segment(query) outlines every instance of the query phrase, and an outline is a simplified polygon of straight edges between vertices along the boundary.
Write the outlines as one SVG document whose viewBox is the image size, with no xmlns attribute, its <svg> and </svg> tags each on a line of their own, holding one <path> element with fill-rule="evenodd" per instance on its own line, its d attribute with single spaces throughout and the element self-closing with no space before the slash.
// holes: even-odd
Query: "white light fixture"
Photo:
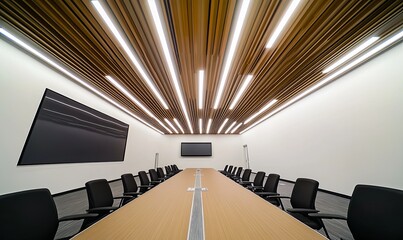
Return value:
<svg viewBox="0 0 403 240">
<path fill-rule="evenodd" d="M 102 6 L 99 1 L 93 0 L 92 3 L 104 21 L 120 44 L 121 46 L 129 57 L 132 62 L 135 66 L 137 70 L 145 81 L 154 94 L 158 99 L 165 109 L 169 109 L 167 104 L 153 83 L 144 69 L 144 68 L 138 59 L 138 57 L 133 53 L 128 45 L 113 23 L 111 19 L 106 12 Z"/>
<path fill-rule="evenodd" d="M 224 67 L 222 72 L 218 90 L 217 93 L 214 104 L 214 109 L 217 109 L 221 99 L 226 82 L 233 59 L 237 45 L 244 22 L 249 5 L 250 1 L 251 0 L 244 0 L 242 3 L 240 12 L 237 18 L 237 21 L 235 26 L 235 30 L 230 45 L 229 50 L 226 56 L 225 61 Z"/>
<path fill-rule="evenodd" d="M 176 118 L 173 119 L 175 123 L 181 131 L 183 135 L 184 133 L 184 131 L 182 127 Z"/>
<path fill-rule="evenodd" d="M 174 131 L 174 132 L 178 134 L 179 133 L 170 121 L 166 118 L 164 118 L 164 120 Z"/>
<path fill-rule="evenodd" d="M 270 107 L 276 103 L 277 101 L 278 100 L 274 99 L 271 101 L 261 109 L 250 117 L 243 123 L 246 124 L 262 113 L 268 109 Z"/>
<path fill-rule="evenodd" d="M 211 117 L 208 121 L 206 132 L 206 134 L 209 134 L 210 129 L 212 121 Z"/>
<path fill-rule="evenodd" d="M 193 135 L 193 130 L 188 114 L 179 82 L 173 63 L 168 46 L 164 31 L 162 26 L 162 22 L 160 18 L 158 10 L 156 4 L 154 0 L 148 0 L 148 4 L 150 8 L 154 23 L 157 30 L 160 41 L 169 70 L 172 79 L 174 83 L 175 90 L 181 106 L 182 110 L 183 111 L 190 131 Z"/>
<path fill-rule="evenodd" d="M 226 118 L 220 127 L 217 133 L 218 135 L 220 133 L 228 121 L 230 119 Z"/>
<path fill-rule="evenodd" d="M 315 85 L 311 87 L 289 101 L 285 104 L 278 108 L 274 111 L 261 118 L 261 119 L 239 133 L 242 134 L 260 123 L 282 110 L 299 100 L 307 95 L 311 93 L 330 81 L 339 76 L 343 73 L 351 69 L 355 66 L 363 62 L 379 52 L 383 49 L 394 43 L 403 37 L 403 30 L 384 41 L 379 44 L 369 51 L 350 63 L 340 69 L 327 77 Z"/>
<path fill-rule="evenodd" d="M 253 75 L 247 75 L 247 76 L 244 81 L 241 87 L 233 101 L 230 106 L 229 109 L 232 110 L 238 102 L 240 98 L 243 94 L 246 89 L 250 83 L 252 79 Z"/>
<path fill-rule="evenodd" d="M 198 95 L 199 97 L 198 108 L 201 109 L 203 108 L 203 97 L 204 89 L 203 91 L 204 83 L 204 71 L 202 70 L 199 71 L 198 88 Z"/>
<path fill-rule="evenodd" d="M 233 127 L 236 123 L 236 121 L 234 121 L 227 129 L 225 132 L 226 135 Z"/>
<path fill-rule="evenodd" d="M 234 133 L 242 124 L 242 122 L 238 124 L 235 128 L 231 130 L 231 133 Z"/>
<path fill-rule="evenodd" d="M 116 87 L 120 91 L 131 100 L 145 112 L 152 118 L 154 119 L 169 132 L 172 133 L 170 129 L 165 126 L 152 112 L 147 108 L 136 98 L 124 87 L 114 79 L 110 76 L 106 76 L 106 79 Z"/>
<path fill-rule="evenodd" d="M 48 64 L 64 74 L 77 82 L 86 88 L 93 92 L 124 112 L 143 123 L 161 134 L 165 134 L 163 132 L 156 128 L 152 125 L 130 111 L 121 105 L 86 82 L 82 80 L 55 62 L 36 50 L 25 43 L 4 29 L 0 27 L 0 33 L 7 37 L 21 47 Z"/>
<path fill-rule="evenodd" d="M 324 74 L 329 72 L 336 68 L 342 64 L 355 56 L 363 50 L 379 39 L 379 37 L 372 37 L 366 41 L 350 52 L 341 58 L 333 64 L 328 67 L 324 70 L 321 72 L 324 73 Z"/>
<path fill-rule="evenodd" d="M 266 43 L 266 48 L 271 48 L 277 39 L 294 12 L 298 5 L 300 1 L 301 0 L 294 0 L 289 7 L 286 12 L 277 26 L 275 30 L 271 36 L 267 44 Z"/>
<path fill-rule="evenodd" d="M 203 119 L 199 118 L 199 133 L 202 134 L 202 120 Z"/>
</svg>

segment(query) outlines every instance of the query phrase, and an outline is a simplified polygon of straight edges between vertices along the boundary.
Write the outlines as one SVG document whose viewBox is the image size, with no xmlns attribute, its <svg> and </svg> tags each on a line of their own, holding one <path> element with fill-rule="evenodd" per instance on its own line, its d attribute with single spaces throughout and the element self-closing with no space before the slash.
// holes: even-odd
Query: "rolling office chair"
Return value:
<svg viewBox="0 0 403 240">
<path fill-rule="evenodd" d="M 383 239 L 394 240 L 403 239 L 403 226 L 402 222 L 403 210 L 403 191 L 395 189 L 377 186 L 363 185 L 357 185 L 354 190 L 349 204 L 347 217 L 339 215 L 322 213 L 312 213 L 308 216 L 320 219 L 341 219 L 346 220 L 354 239 L 359 240 L 363 239 L 368 240 Z"/>
<path fill-rule="evenodd" d="M 289 198 L 292 208 L 286 210 L 289 214 L 310 227 L 316 230 L 324 229 L 326 236 L 329 238 L 326 228 L 323 228 L 323 223 L 320 218 L 314 218 L 307 215 L 310 213 L 316 213 L 320 212 L 315 208 L 315 202 L 319 184 L 320 183 L 315 180 L 304 178 L 298 178 L 296 181 L 292 191 L 291 197 L 278 195 L 276 196 L 269 196 L 269 198 L 273 199 L 279 199 L 281 207 L 284 211 L 284 207 L 281 201 L 282 198 Z"/>
<path fill-rule="evenodd" d="M 229 177 L 234 176 L 238 168 L 239 167 L 234 167 L 232 171 L 225 174 L 228 178 Z"/>
<path fill-rule="evenodd" d="M 164 173 L 163 169 L 160 167 L 157 168 L 157 173 L 159 178 L 163 178 L 165 180 L 169 178 L 171 176 L 169 176 L 165 174 Z"/>
<path fill-rule="evenodd" d="M 228 176 L 232 179 L 239 179 L 243 169 L 243 167 L 238 167 L 236 172 L 234 175 Z"/>
<path fill-rule="evenodd" d="M 228 166 L 229 165 L 225 165 L 224 169 L 223 170 L 219 170 L 220 174 L 221 173 L 227 172 Z"/>
<path fill-rule="evenodd" d="M 233 180 L 235 180 L 237 182 L 248 182 L 250 180 L 251 170 L 252 169 L 245 169 L 242 175 L 242 178 L 234 177 Z"/>
<path fill-rule="evenodd" d="M 98 214 L 80 214 L 63 217 L 59 219 L 55 203 L 48 189 L 42 188 L 44 189 L 38 189 L 30 190 L 7 194 L 0 196 L 0 239 L 4 240 L 11 239 L 34 239 L 53 240 L 56 234 L 60 222 L 73 220 L 92 219 L 98 217 Z M 83 226 L 80 231 L 84 229 Z M 71 236 L 65 239 L 69 239 Z"/>
<path fill-rule="evenodd" d="M 125 174 L 121 175 L 121 178 L 123 186 L 123 191 L 124 189 L 123 195 L 130 196 L 132 196 L 134 200 L 134 198 L 137 198 L 140 194 L 141 196 L 141 192 L 138 191 L 139 189 L 133 175 L 130 173 Z M 128 199 L 124 199 L 123 205 L 132 200 L 133 199 Z"/>
<path fill-rule="evenodd" d="M 253 187 L 259 186 L 263 186 L 264 176 L 265 178 L 265 172 L 261 171 L 260 171 L 256 174 L 254 181 L 242 181 L 238 183 L 241 184 L 241 185 L 250 189 Z"/>
<path fill-rule="evenodd" d="M 99 179 L 90 181 L 85 184 L 89 204 L 89 208 L 86 212 L 93 213 L 98 213 L 99 215 L 95 221 L 99 220 L 117 209 L 122 206 L 125 200 L 127 201 L 133 198 L 132 196 L 123 196 L 113 197 L 111 189 L 106 179 Z M 121 199 L 119 206 L 113 206 L 114 199 Z M 84 220 L 83 224 L 88 225 L 94 223 Z"/>
<path fill-rule="evenodd" d="M 254 189 L 254 192 L 259 196 L 260 196 L 271 203 L 277 206 L 280 206 L 280 200 L 276 198 L 269 198 L 269 196 L 274 196 L 279 195 L 277 192 L 278 184 L 280 179 L 280 175 L 276 174 L 269 174 L 268 176 L 265 184 L 264 187 L 259 187 Z"/>
<path fill-rule="evenodd" d="M 154 169 L 149 169 L 149 174 L 152 182 L 162 182 L 166 179 L 164 178 L 159 178 L 157 171 Z"/>
<path fill-rule="evenodd" d="M 144 171 L 139 171 L 138 174 L 141 183 L 140 192 L 144 193 L 145 192 L 152 188 L 160 183 L 161 182 L 150 181 L 148 177 L 146 172 Z"/>
</svg>

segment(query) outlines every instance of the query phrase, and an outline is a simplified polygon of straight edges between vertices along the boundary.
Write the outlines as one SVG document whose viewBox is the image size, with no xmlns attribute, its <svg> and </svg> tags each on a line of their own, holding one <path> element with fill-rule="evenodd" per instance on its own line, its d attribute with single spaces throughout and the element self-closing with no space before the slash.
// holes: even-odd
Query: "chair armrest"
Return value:
<svg viewBox="0 0 403 240">
<path fill-rule="evenodd" d="M 78 214 L 66 216 L 62 217 L 58 219 L 59 222 L 66 221 L 74 220 L 78 220 L 90 218 L 95 218 L 99 216 L 99 214 L 95 213 L 89 213 L 85 214 Z"/>
<path fill-rule="evenodd" d="M 311 213 L 318 213 L 319 211 L 320 210 L 313 209 L 297 208 L 290 208 L 292 209 L 287 209 L 287 212 L 294 213 L 302 213 L 306 214 Z"/>
<path fill-rule="evenodd" d="M 289 199 L 292 197 L 281 195 L 271 195 L 273 196 L 269 196 L 269 198 L 278 198 L 279 199 L 284 198 Z"/>
<path fill-rule="evenodd" d="M 347 217 L 340 215 L 334 214 L 318 213 L 309 213 L 308 215 L 311 217 L 323 219 L 336 219 L 347 220 Z"/>
<path fill-rule="evenodd" d="M 148 185 L 141 185 L 137 187 L 141 188 L 150 188 L 152 186 Z"/>
<path fill-rule="evenodd" d="M 133 197 L 137 197 L 143 193 L 137 192 L 124 192 L 123 195 L 127 195 Z"/>
<path fill-rule="evenodd" d="M 99 207 L 97 208 L 92 208 L 87 210 L 88 213 L 103 213 L 116 210 L 117 209 L 119 208 L 117 207 Z"/>
<path fill-rule="evenodd" d="M 253 188 L 253 190 L 262 190 L 265 188 L 262 186 L 255 186 L 251 188 Z"/>
<path fill-rule="evenodd" d="M 161 183 L 161 181 L 150 181 L 150 182 L 151 185 L 155 185 Z"/>
<path fill-rule="evenodd" d="M 263 197 L 270 196 L 278 196 L 279 194 L 280 193 L 272 192 L 255 192 L 256 194 Z"/>
<path fill-rule="evenodd" d="M 239 184 L 244 185 L 250 185 L 254 182 L 248 181 L 242 181 L 240 182 L 239 183 Z"/>
</svg>

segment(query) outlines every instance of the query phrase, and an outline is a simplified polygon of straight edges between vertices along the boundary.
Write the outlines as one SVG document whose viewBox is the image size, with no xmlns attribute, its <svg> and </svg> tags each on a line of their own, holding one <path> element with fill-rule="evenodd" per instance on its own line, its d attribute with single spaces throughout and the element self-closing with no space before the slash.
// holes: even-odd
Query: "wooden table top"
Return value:
<svg viewBox="0 0 403 240">
<path fill-rule="evenodd" d="M 213 169 L 201 169 L 201 186 L 208 189 L 202 193 L 204 219 L 205 239 L 285 239 L 289 240 L 298 239 L 325 239 L 322 235 L 308 227 L 283 211 L 267 202 L 258 196 L 229 179 Z M 185 169 L 185 170 L 164 182 L 118 210 L 114 212 L 74 237 L 74 239 L 168 239 L 174 240 L 187 238 L 193 196 L 193 192 L 187 191 L 189 187 L 194 187 L 196 169 Z"/>
</svg>

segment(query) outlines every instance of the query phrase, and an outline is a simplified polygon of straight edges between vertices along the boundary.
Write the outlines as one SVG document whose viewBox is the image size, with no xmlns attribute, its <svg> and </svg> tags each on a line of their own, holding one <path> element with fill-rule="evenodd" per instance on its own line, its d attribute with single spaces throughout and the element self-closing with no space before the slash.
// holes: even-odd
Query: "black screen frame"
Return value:
<svg viewBox="0 0 403 240">
<path fill-rule="evenodd" d="M 181 145 L 181 157 L 211 157 L 212 155 L 212 143 L 210 142 L 182 142 Z M 210 146 L 209 153 L 205 154 L 184 154 L 184 145 L 198 145 L 196 144 L 201 145 L 199 144 L 206 145 Z"/>
<path fill-rule="evenodd" d="M 80 163 L 92 163 L 113 162 L 123 162 L 125 157 L 127 142 L 129 131 L 129 125 L 106 114 L 92 108 L 77 101 L 65 96 L 50 89 L 46 88 L 43 95 L 30 128 L 28 135 L 25 141 L 24 146 L 21 153 L 18 161 L 17 166 L 36 165 L 57 164 Z M 114 121 L 122 125 L 127 129 L 125 133 L 124 139 L 124 143 L 121 147 L 122 149 L 120 153 L 121 159 L 100 160 L 82 161 L 84 160 L 77 161 L 73 159 L 68 161 L 46 161 L 28 162 L 24 161 L 24 157 L 26 157 L 28 144 L 33 134 L 34 129 L 37 123 L 44 105 L 45 99 L 49 95 L 56 95 L 67 100 L 69 102 L 77 105 L 83 108 L 106 118 Z"/>
</svg>

